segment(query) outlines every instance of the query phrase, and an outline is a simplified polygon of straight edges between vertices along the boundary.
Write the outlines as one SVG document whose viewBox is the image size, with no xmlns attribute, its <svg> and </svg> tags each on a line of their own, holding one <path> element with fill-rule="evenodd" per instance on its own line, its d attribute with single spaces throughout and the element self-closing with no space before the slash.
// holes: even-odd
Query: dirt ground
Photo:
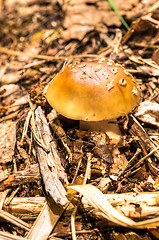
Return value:
<svg viewBox="0 0 159 240">
<path fill-rule="evenodd" d="M 111 1 L 101 0 L 24 0 L 0 0 L 0 7 L 0 170 L 0 239 L 19 239 L 40 240 L 75 239 L 82 240 L 86 239 L 135 240 L 141 239 L 146 240 L 159 239 L 159 179 L 158 175 L 159 171 L 159 2 L 155 0 L 114 0 L 116 8 L 112 8 Z M 89 61 L 102 61 L 108 58 L 116 64 L 115 66 L 122 65 L 128 73 L 133 75 L 141 95 L 141 102 L 131 113 L 111 121 L 112 125 L 118 126 L 118 136 L 114 138 L 107 133 L 90 130 L 84 130 L 79 127 L 79 121 L 67 118 L 52 108 L 47 101 L 46 94 L 48 85 L 58 72 L 71 64 L 84 64 Z"/>
</svg>

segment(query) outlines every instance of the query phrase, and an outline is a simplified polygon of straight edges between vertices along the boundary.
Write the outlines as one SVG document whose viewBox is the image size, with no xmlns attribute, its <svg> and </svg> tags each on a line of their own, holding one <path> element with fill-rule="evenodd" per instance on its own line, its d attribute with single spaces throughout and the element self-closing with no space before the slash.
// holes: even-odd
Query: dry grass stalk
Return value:
<svg viewBox="0 0 159 240">
<path fill-rule="evenodd" d="M 28 231 L 30 230 L 30 228 L 29 224 L 26 223 L 20 219 L 19 219 L 11 214 L 6 212 L 7 211 L 1 210 L 0 211 L 0 218 L 5 220 L 25 230 Z"/>
<path fill-rule="evenodd" d="M 43 207 L 43 208 L 31 229 L 27 237 L 27 239 L 32 240 L 47 240 L 51 232 L 55 226 L 60 217 L 64 210 L 64 208 L 52 201 L 48 203 L 46 202 Z"/>
<path fill-rule="evenodd" d="M 49 61 L 53 60 L 60 59 L 64 60 L 69 58 L 70 59 L 83 58 L 81 57 L 85 58 L 89 57 L 93 58 L 98 56 L 95 54 L 86 54 L 72 55 L 68 57 L 69 56 L 51 56 L 45 55 L 35 54 L 17 51 L 11 50 L 6 48 L 0 47 L 0 52 L 3 53 L 10 55 L 17 56 L 26 56 L 32 58 L 43 59 Z"/>
<path fill-rule="evenodd" d="M 0 239 L 3 240 L 26 240 L 26 238 L 20 237 L 16 235 L 11 234 L 7 232 L 0 231 Z"/>
</svg>

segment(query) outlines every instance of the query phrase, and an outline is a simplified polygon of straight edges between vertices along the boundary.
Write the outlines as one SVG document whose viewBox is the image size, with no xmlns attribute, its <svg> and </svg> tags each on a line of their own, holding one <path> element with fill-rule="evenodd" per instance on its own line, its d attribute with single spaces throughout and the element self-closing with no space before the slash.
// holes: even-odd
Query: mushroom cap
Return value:
<svg viewBox="0 0 159 240">
<path fill-rule="evenodd" d="M 58 73 L 48 87 L 47 94 L 47 99 L 49 103 L 57 112 L 66 117 L 72 119 L 78 120 L 93 121 L 108 120 L 116 118 L 127 114 L 135 108 L 139 104 L 141 97 L 139 92 L 138 87 L 131 74 L 130 74 L 120 65 L 116 63 L 109 59 L 101 59 L 97 61 L 91 61 L 72 64 L 67 66 Z"/>
</svg>

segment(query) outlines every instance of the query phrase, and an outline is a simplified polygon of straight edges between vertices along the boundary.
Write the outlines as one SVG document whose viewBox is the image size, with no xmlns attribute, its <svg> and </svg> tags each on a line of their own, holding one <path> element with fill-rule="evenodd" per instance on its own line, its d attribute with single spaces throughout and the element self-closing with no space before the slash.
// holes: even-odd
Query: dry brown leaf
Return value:
<svg viewBox="0 0 159 240">
<path fill-rule="evenodd" d="M 152 57 L 152 60 L 158 64 L 159 66 L 159 49 L 158 49 L 153 53 Z"/>
<path fill-rule="evenodd" d="M 13 73 L 8 73 L 4 74 L 1 78 L 1 82 L 2 86 L 4 84 L 11 84 L 16 83 L 20 80 L 21 76 L 21 72 L 11 72 Z"/>
<path fill-rule="evenodd" d="M 7 121 L 0 124 L 0 151 L 1 153 L 0 158 L 0 162 L 2 163 L 6 163 L 12 161 L 12 156 L 13 158 L 15 144 L 16 138 L 16 125 L 15 123 L 11 121 Z"/>
<path fill-rule="evenodd" d="M 65 12 L 65 16 L 63 24 L 64 28 L 66 28 L 66 31 L 62 32 L 62 36 L 66 39 L 76 38 L 80 40 L 84 37 L 85 34 L 97 28 L 102 25 L 105 29 L 105 25 L 110 26 L 115 25 L 119 27 L 121 23 L 118 17 L 114 11 L 111 8 L 108 2 L 106 1 L 89 1 L 92 3 L 94 2 L 94 4 L 87 4 L 89 2 L 84 0 L 76 1 L 76 2 L 72 0 L 67 3 L 67 4 L 63 6 L 63 8 Z"/>
<path fill-rule="evenodd" d="M 9 106 L 7 110 L 7 114 L 12 113 L 10 112 L 15 112 L 21 107 L 24 105 L 28 104 L 29 103 L 29 99 L 28 95 L 25 95 L 25 96 L 15 99 L 15 102 Z"/>
<path fill-rule="evenodd" d="M 3 98 L 8 96 L 19 90 L 19 86 L 16 84 L 6 84 L 8 85 L 3 85 L 0 89 L 0 97 L 4 97 Z"/>
<path fill-rule="evenodd" d="M 155 102 L 152 102 L 148 100 L 147 100 L 143 102 L 142 102 L 138 108 L 135 114 L 136 118 L 137 117 L 144 122 L 154 125 L 158 127 L 159 127 L 159 104 Z"/>
</svg>

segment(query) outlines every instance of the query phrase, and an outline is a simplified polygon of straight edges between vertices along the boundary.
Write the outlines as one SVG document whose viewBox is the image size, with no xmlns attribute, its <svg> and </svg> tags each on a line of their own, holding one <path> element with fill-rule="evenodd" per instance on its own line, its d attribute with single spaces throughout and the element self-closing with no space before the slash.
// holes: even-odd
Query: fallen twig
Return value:
<svg viewBox="0 0 159 240">
<path fill-rule="evenodd" d="M 46 192 L 50 194 L 56 203 L 60 203 L 61 205 L 65 205 L 68 201 L 66 197 L 66 192 L 60 180 L 58 179 L 60 179 L 67 183 L 67 178 L 64 170 L 62 166 L 55 141 L 53 141 L 47 121 L 41 107 L 38 107 L 35 111 L 35 122 L 37 130 L 37 133 L 40 139 L 44 144 L 46 146 L 50 149 L 50 152 L 46 152 L 40 145 L 35 142 L 35 147 L 37 152 L 37 156 L 39 163 L 40 169 L 45 186 L 45 188 Z M 32 128 L 34 127 L 33 125 Z M 50 170 L 51 167 L 51 172 Z"/>
</svg>

